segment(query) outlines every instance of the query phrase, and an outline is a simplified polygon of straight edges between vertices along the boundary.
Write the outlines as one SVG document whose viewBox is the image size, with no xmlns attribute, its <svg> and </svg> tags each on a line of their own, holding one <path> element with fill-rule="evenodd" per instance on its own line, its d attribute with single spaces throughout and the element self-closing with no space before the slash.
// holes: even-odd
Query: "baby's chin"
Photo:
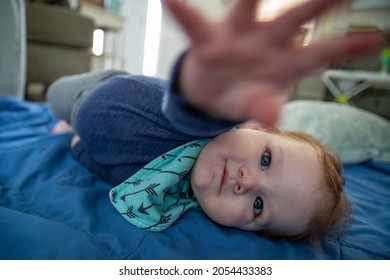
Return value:
<svg viewBox="0 0 390 280">
<path fill-rule="evenodd" d="M 212 161 L 212 159 L 207 155 L 201 154 L 198 158 L 191 172 L 192 172 L 191 177 L 191 185 L 195 188 L 202 190 L 208 189 L 209 187 L 215 185 L 215 181 L 216 163 Z"/>
<path fill-rule="evenodd" d="M 194 168 L 192 173 L 191 176 L 191 186 L 195 194 L 198 193 L 198 189 L 200 191 L 203 191 L 209 188 L 212 182 L 212 179 L 211 181 L 209 172 L 203 170 L 199 167 L 200 168 Z"/>
</svg>

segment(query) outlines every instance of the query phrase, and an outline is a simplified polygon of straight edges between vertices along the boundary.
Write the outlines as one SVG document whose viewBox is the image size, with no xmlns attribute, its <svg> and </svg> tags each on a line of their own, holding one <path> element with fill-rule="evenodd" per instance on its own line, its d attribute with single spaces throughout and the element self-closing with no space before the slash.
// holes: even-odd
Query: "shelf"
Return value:
<svg viewBox="0 0 390 280">
<path fill-rule="evenodd" d="M 123 28 L 125 23 L 125 18 L 112 12 L 106 10 L 98 6 L 86 3 L 81 3 L 79 9 L 81 14 L 92 19 L 94 21 L 96 29 L 97 28 L 113 30 L 119 30 Z"/>
</svg>

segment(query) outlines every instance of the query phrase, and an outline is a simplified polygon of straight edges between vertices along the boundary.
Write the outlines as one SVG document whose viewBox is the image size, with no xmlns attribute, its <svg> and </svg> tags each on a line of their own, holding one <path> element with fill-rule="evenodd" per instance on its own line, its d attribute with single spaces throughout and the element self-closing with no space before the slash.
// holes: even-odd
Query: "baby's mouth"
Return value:
<svg viewBox="0 0 390 280">
<path fill-rule="evenodd" d="M 226 162 L 227 164 L 226 160 L 225 163 L 222 173 L 220 187 L 220 191 L 223 188 L 229 177 L 229 173 L 226 166 L 227 165 Z"/>
</svg>

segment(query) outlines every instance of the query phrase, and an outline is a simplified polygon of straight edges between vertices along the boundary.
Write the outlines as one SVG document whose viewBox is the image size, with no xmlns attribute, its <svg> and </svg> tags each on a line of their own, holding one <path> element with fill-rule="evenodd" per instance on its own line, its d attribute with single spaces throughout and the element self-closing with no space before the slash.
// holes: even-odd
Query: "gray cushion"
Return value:
<svg viewBox="0 0 390 280">
<path fill-rule="evenodd" d="M 314 101 L 293 101 L 285 105 L 281 122 L 279 128 L 283 130 L 288 130 L 303 131 L 311 134 L 319 139 L 326 145 L 340 153 L 344 163 L 358 163 L 367 160 L 371 160 L 379 162 L 390 162 L 390 121 L 367 111 L 352 106 L 328 102 Z"/>
</svg>

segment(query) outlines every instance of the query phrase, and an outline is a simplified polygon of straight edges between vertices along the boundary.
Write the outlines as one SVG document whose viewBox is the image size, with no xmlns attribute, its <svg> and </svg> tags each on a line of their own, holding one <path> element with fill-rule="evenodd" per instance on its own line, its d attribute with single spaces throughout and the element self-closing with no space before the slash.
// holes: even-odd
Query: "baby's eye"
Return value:
<svg viewBox="0 0 390 280">
<path fill-rule="evenodd" d="M 262 171 L 269 168 L 271 163 L 271 157 L 270 153 L 266 152 L 265 151 L 261 158 L 260 165 Z"/>
<path fill-rule="evenodd" d="M 255 215 L 256 216 L 260 214 L 262 212 L 263 208 L 263 201 L 261 197 L 259 196 L 257 196 L 253 204 L 253 211 Z"/>
</svg>

